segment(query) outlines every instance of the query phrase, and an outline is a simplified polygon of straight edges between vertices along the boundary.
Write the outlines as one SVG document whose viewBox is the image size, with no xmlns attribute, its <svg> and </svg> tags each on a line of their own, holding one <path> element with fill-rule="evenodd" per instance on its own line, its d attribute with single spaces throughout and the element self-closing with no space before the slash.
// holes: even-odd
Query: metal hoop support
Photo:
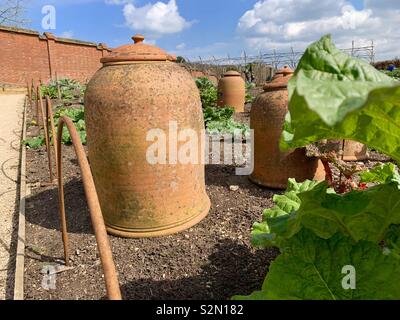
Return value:
<svg viewBox="0 0 400 320">
<path fill-rule="evenodd" d="M 59 199 L 60 214 L 62 231 L 62 237 L 64 246 L 65 264 L 69 265 L 69 256 L 68 239 L 66 219 L 65 209 L 64 192 L 62 166 L 62 158 L 61 137 L 64 125 L 65 124 L 71 136 L 72 141 L 81 171 L 82 178 L 93 227 L 102 264 L 108 297 L 111 300 L 122 300 L 115 264 L 113 260 L 112 253 L 105 225 L 94 182 L 84 148 L 74 125 L 70 118 L 64 116 L 59 119 L 57 137 L 57 153 L 56 153 Z"/>
</svg>

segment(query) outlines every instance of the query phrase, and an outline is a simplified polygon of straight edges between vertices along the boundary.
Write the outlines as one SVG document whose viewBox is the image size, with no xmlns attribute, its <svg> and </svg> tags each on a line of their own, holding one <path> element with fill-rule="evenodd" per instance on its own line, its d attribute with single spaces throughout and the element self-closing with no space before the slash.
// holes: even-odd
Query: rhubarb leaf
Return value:
<svg viewBox="0 0 400 320">
<path fill-rule="evenodd" d="M 310 231 L 302 230 L 288 241 L 287 248 L 271 265 L 261 291 L 256 292 L 249 296 L 235 296 L 234 300 L 272 300 L 276 299 L 295 300 L 299 299 L 328 300 L 356 300 L 379 299 L 400 299 L 400 288 L 398 284 L 400 280 L 400 260 L 395 255 L 383 252 L 378 244 L 367 241 L 360 241 L 356 243 L 350 238 L 338 233 L 328 240 L 320 238 Z"/>
<path fill-rule="evenodd" d="M 336 48 L 332 42 L 330 36 L 325 36 L 308 48 L 300 61 L 295 73 L 290 81 L 288 87 L 290 99 L 288 112 L 281 141 L 281 148 L 285 150 L 306 145 L 324 139 L 348 139 L 358 141 L 385 153 L 395 159 L 400 161 L 400 83 L 382 73 L 366 62 L 347 55 Z"/>
</svg>

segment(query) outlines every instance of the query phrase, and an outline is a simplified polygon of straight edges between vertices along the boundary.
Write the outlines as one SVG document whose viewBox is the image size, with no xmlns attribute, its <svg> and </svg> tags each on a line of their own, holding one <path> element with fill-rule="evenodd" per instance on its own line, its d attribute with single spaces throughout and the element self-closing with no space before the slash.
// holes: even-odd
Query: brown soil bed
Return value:
<svg viewBox="0 0 400 320">
<path fill-rule="evenodd" d="M 250 233 L 252 224 L 261 218 L 263 209 L 273 205 L 271 197 L 278 192 L 261 188 L 251 183 L 246 176 L 236 176 L 234 167 L 230 166 L 208 165 L 206 169 L 207 192 L 213 205 L 208 217 L 196 226 L 180 234 L 155 239 L 123 239 L 110 236 L 114 259 L 119 273 L 119 279 L 124 299 L 227 299 L 236 294 L 247 294 L 260 289 L 269 265 L 278 254 L 277 249 L 257 250 L 250 245 Z M 70 241 L 72 269 L 57 275 L 55 290 L 45 290 L 42 286 L 43 275 L 42 270 L 45 265 L 63 264 L 63 251 L 58 210 L 57 186 L 48 184 L 47 156 L 44 148 L 27 151 L 27 181 L 31 187 L 31 196 L 27 200 L 26 221 L 25 299 L 106 299 L 103 275 L 94 235 L 92 230 L 79 170 L 72 146 L 63 146 L 63 167 L 65 183 L 66 206 Z M 371 153 L 373 161 L 367 161 L 366 166 L 371 167 L 378 161 L 388 161 L 376 153 Z M 239 114 L 237 120 L 248 123 L 249 113 Z M 237 191 L 229 190 L 232 185 L 239 186 Z M 34 134 L 34 128 L 27 131 Z"/>
<path fill-rule="evenodd" d="M 206 171 L 207 190 L 212 202 L 212 208 L 208 217 L 198 225 L 187 231 L 180 234 L 161 238 L 133 240 L 110 237 L 115 262 L 117 266 L 122 291 L 125 299 L 226 299 L 236 294 L 247 294 L 260 288 L 270 262 L 277 254 L 276 250 L 257 250 L 251 247 L 249 238 L 252 223 L 260 218 L 262 210 L 272 204 L 271 199 L 274 193 L 269 190 L 259 188 L 248 181 L 247 177 L 236 176 L 233 166 L 207 166 Z M 105 299 L 104 281 L 79 172 L 72 147 L 64 147 L 64 167 L 66 202 L 72 256 L 71 260 L 74 269 L 57 274 L 56 290 L 45 291 L 42 287 L 42 269 L 45 265 L 59 263 L 63 256 L 58 214 L 57 191 L 56 186 L 45 186 L 48 179 L 47 157 L 44 149 L 27 151 L 27 170 L 28 182 L 32 184 L 32 196 L 27 200 L 26 225 L 27 242 L 25 273 L 25 299 Z M 241 188 L 237 191 L 230 191 L 230 185 L 237 185 Z"/>
</svg>

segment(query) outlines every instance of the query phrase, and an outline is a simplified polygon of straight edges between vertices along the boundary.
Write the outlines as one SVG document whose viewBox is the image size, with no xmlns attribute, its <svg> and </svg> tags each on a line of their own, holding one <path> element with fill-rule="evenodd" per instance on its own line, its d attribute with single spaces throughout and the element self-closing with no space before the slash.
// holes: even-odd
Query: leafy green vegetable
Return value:
<svg viewBox="0 0 400 320">
<path fill-rule="evenodd" d="M 400 299 L 400 271 L 400 260 L 395 255 L 384 253 L 378 245 L 368 241 L 360 241 L 356 243 L 350 238 L 345 236 L 341 233 L 337 233 L 327 240 L 321 239 L 310 231 L 302 230 L 288 241 L 282 253 L 271 265 L 261 291 L 254 293 L 249 297 L 239 296 L 233 298 L 238 300 L 287 299 L 293 300 L 298 299 L 333 300 L 368 299 Z M 355 273 L 355 289 L 346 289 L 341 285 L 346 274 L 342 272 L 344 266 L 353 266 Z"/>
<path fill-rule="evenodd" d="M 299 209 L 302 200 L 298 197 L 299 193 L 312 190 L 319 182 L 307 180 L 302 183 L 297 183 L 295 179 L 289 179 L 288 183 L 288 187 L 284 195 L 276 195 L 272 198 L 276 205 L 270 209 L 265 209 L 263 213 L 263 221 L 260 223 L 256 222 L 253 226 L 252 237 L 252 244 L 259 247 L 264 247 L 279 246 L 279 237 L 277 243 L 276 234 L 272 232 L 271 233 L 270 224 L 276 225 L 280 221 L 286 222 L 286 217 L 288 217 L 290 213 Z"/>
<path fill-rule="evenodd" d="M 32 138 L 29 138 L 23 141 L 23 144 L 27 146 L 32 149 L 37 149 L 41 146 L 45 144 L 45 137 L 42 135 L 40 135 L 40 136 Z"/>
<path fill-rule="evenodd" d="M 338 195 L 323 182 L 315 185 L 310 184 L 308 190 L 300 193 L 289 189 L 284 196 L 275 196 L 274 200 L 277 204 L 274 208 L 265 210 L 263 222 L 254 224 L 252 241 L 254 245 L 267 247 L 277 245 L 290 238 L 304 228 L 310 229 L 321 238 L 328 239 L 339 231 L 356 241 L 367 240 L 377 243 L 383 239 L 388 228 L 393 224 L 400 224 L 400 200 L 399 183 L 393 182 L 381 184 L 364 191 L 353 191 L 346 194 Z"/>
<path fill-rule="evenodd" d="M 384 239 L 386 248 L 390 250 L 393 254 L 397 255 L 400 260 L 400 225 L 391 225 L 386 234 Z"/>
<path fill-rule="evenodd" d="M 392 163 L 387 163 L 385 164 L 380 164 L 376 166 L 372 169 L 368 171 L 364 171 L 360 173 L 360 179 L 362 183 L 384 183 L 394 181 L 400 182 L 400 176 L 397 167 Z"/>
<path fill-rule="evenodd" d="M 311 190 L 298 195 L 301 201 L 301 205 L 298 210 L 276 221 L 272 219 L 268 220 L 271 231 L 275 233 L 280 237 L 287 239 L 291 237 L 303 228 L 311 229 L 316 235 L 322 238 L 327 239 L 333 236 L 336 232 L 340 232 L 356 241 L 363 240 L 367 240 L 378 243 L 382 240 L 388 228 L 393 224 L 400 224 L 400 199 L 399 184 L 394 182 L 378 185 L 363 191 L 354 191 L 344 194 L 336 194 L 332 192 L 328 192 L 328 185 L 324 182 L 317 185 Z"/>
<path fill-rule="evenodd" d="M 87 141 L 87 135 L 86 130 L 81 130 L 83 131 L 78 131 L 79 136 L 81 141 L 83 145 L 86 145 Z"/>
<path fill-rule="evenodd" d="M 249 128 L 247 125 L 239 123 L 231 119 L 232 120 L 224 121 L 211 121 L 206 124 L 207 131 L 211 134 L 231 134 L 233 135 L 239 132 L 242 136 L 247 136 L 249 133 Z"/>
<path fill-rule="evenodd" d="M 238 130 L 243 136 L 249 134 L 249 128 L 247 125 L 237 122 L 233 119 L 234 109 L 229 107 L 221 108 L 212 107 L 208 107 L 203 110 L 204 112 L 205 124 L 207 131 L 211 134 L 235 134 Z"/>
<path fill-rule="evenodd" d="M 214 121 L 228 121 L 232 119 L 234 113 L 234 109 L 229 107 L 223 108 L 210 107 L 206 107 L 203 111 L 204 113 L 204 117 L 205 123 L 211 122 Z"/>
<path fill-rule="evenodd" d="M 243 135 L 249 134 L 250 128 L 246 125 L 237 122 L 233 120 L 234 109 L 228 106 L 224 107 L 217 107 L 217 102 L 218 96 L 217 89 L 209 79 L 205 78 L 197 78 L 196 83 L 199 90 L 203 109 L 205 125 L 208 132 L 212 134 L 235 134 L 238 130 Z"/>
<path fill-rule="evenodd" d="M 213 107 L 217 107 L 218 94 L 218 90 L 215 86 L 208 78 L 202 77 L 203 78 L 198 78 L 195 80 L 198 88 L 200 92 L 200 96 L 203 108 Z"/>
<path fill-rule="evenodd" d="M 379 71 L 364 61 L 348 56 L 339 50 L 333 45 L 330 36 L 325 36 L 307 49 L 299 64 L 293 77 L 289 82 L 289 91 L 290 101 L 288 113 L 281 142 L 281 148 L 286 149 L 303 146 L 324 139 L 348 139 L 362 142 L 399 160 L 400 160 L 400 100 L 400 86 L 398 82 Z"/>
<path fill-rule="evenodd" d="M 80 108 L 62 108 L 58 109 L 54 116 L 54 120 L 56 124 L 57 124 L 60 117 L 65 116 L 69 117 L 73 122 L 85 121 L 84 120 L 84 108 L 82 107 Z"/>
<path fill-rule="evenodd" d="M 67 145 L 72 143 L 72 139 L 66 126 L 64 126 L 62 132 L 61 137 L 62 143 Z"/>
<path fill-rule="evenodd" d="M 58 97 L 58 91 L 57 86 L 49 85 L 45 86 L 42 86 L 40 89 L 42 97 L 49 96 L 50 99 L 57 99 Z"/>
<path fill-rule="evenodd" d="M 84 108 L 62 108 L 57 111 L 55 115 L 54 114 L 55 123 L 58 123 L 59 117 L 66 116 L 70 118 L 74 124 L 77 130 L 82 142 L 82 144 L 86 145 L 86 128 L 84 118 Z M 62 135 L 62 144 L 69 144 L 73 143 L 68 130 L 64 125 Z"/>
<path fill-rule="evenodd" d="M 251 82 L 246 82 L 245 90 L 246 88 L 245 101 L 247 103 L 252 103 L 254 101 L 254 97 L 252 96 L 251 91 L 255 86 L 255 84 Z"/>
<path fill-rule="evenodd" d="M 397 80 L 400 80 L 400 69 L 398 68 L 392 71 L 385 71 L 384 73 L 389 76 Z"/>
<path fill-rule="evenodd" d="M 70 118 L 74 124 L 77 130 L 83 144 L 85 145 L 87 141 L 86 138 L 86 129 L 84 117 L 84 108 L 82 107 L 80 108 L 62 108 L 58 109 L 54 116 L 54 122 L 56 126 L 56 132 L 57 130 L 58 122 L 60 117 L 65 116 Z M 43 136 L 41 136 L 25 140 L 25 144 L 34 149 L 36 149 L 45 144 L 45 140 Z M 72 140 L 69 133 L 67 128 L 64 125 L 61 140 L 62 144 L 71 144 Z M 53 142 L 53 138 L 54 137 L 50 136 L 51 141 Z"/>
<path fill-rule="evenodd" d="M 47 85 L 42 85 L 40 89 L 42 96 L 48 96 L 52 99 L 58 99 L 58 89 L 60 87 L 61 99 L 66 100 L 80 99 L 83 96 L 87 86 L 82 85 L 78 82 L 74 80 L 68 79 L 61 79 L 57 81 L 55 80 L 50 81 Z"/>
</svg>

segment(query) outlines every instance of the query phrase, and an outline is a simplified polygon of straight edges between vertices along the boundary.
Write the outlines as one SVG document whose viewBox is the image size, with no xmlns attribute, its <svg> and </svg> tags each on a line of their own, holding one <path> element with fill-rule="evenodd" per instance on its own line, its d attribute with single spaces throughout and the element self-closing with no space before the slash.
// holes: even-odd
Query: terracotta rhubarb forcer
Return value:
<svg viewBox="0 0 400 320">
<path fill-rule="evenodd" d="M 229 106 L 234 108 L 236 112 L 244 112 L 245 98 L 245 83 L 239 72 L 233 71 L 227 71 L 224 75 L 220 80 L 218 84 L 218 106 L 221 107 Z"/>
<path fill-rule="evenodd" d="M 201 221 L 209 212 L 210 202 L 205 190 L 205 175 L 204 164 L 183 164 L 170 158 L 169 147 L 176 151 L 174 128 L 168 125 L 175 122 L 178 130 L 191 129 L 200 136 L 204 123 L 200 98 L 195 82 L 187 71 L 174 62 L 174 58 L 159 48 L 143 43 L 143 36 L 137 35 L 133 37 L 135 44 L 126 45 L 113 50 L 111 54 L 101 59 L 103 66 L 89 82 L 85 96 L 85 116 L 87 129 L 88 155 L 108 232 L 117 236 L 130 237 L 148 237 L 166 235 L 189 228 Z M 159 142 L 162 154 L 162 145 L 166 148 L 167 164 L 151 164 L 148 160 L 147 153 L 155 142 Z M 152 129 L 157 129 L 154 139 L 147 136 Z M 178 148 L 187 141 L 177 143 Z M 162 140 L 164 134 L 166 145 Z"/>
<path fill-rule="evenodd" d="M 368 150 L 367 146 L 361 143 L 354 141 L 349 140 L 345 140 L 344 142 L 343 155 L 343 160 L 346 161 L 362 161 L 368 159 Z"/>
<path fill-rule="evenodd" d="M 251 129 L 254 129 L 254 171 L 250 178 L 255 183 L 267 187 L 281 189 L 286 189 L 288 178 L 295 178 L 299 182 L 308 179 L 324 180 L 325 176 L 322 163 L 316 158 L 311 158 L 307 157 L 305 148 L 296 149 L 289 152 L 284 153 L 280 151 L 279 144 L 285 117 L 288 111 L 288 99 L 287 84 L 293 73 L 290 68 L 286 67 L 277 72 L 272 81 L 264 86 L 264 92 L 259 95 L 253 103 L 251 111 Z"/>
</svg>

